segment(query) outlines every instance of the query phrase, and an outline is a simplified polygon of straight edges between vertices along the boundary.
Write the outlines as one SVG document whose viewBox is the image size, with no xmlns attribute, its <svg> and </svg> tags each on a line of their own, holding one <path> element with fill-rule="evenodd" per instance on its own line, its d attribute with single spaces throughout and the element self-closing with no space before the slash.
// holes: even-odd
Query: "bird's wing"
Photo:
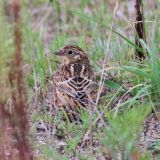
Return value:
<svg viewBox="0 0 160 160">
<path fill-rule="evenodd" d="M 68 81 L 64 81 L 62 82 L 58 82 L 57 85 L 58 89 L 64 92 L 65 93 L 66 93 L 72 97 L 75 97 L 76 95 L 76 90 L 72 87 L 69 85 Z"/>
<path fill-rule="evenodd" d="M 90 93 L 91 92 L 96 89 L 97 85 L 94 81 L 91 80 L 86 77 L 71 77 L 73 78 L 69 78 L 69 79 L 62 82 L 58 82 L 57 85 L 58 88 L 62 91 L 74 98 L 74 99 L 79 101 L 85 105 L 85 103 L 92 103 L 90 102 L 86 102 L 90 100 L 85 99 L 87 100 L 84 99 L 85 95 Z"/>
<path fill-rule="evenodd" d="M 95 108 L 94 107 L 96 103 L 95 103 L 91 101 L 86 98 L 82 99 L 81 98 L 80 103 L 81 103 L 85 106 L 90 106 L 91 108 Z"/>
</svg>

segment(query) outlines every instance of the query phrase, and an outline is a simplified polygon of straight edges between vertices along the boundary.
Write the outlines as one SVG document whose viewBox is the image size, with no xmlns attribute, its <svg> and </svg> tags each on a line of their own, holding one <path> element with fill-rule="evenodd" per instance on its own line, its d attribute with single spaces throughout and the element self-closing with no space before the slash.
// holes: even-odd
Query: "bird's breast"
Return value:
<svg viewBox="0 0 160 160">
<path fill-rule="evenodd" d="M 89 70 L 89 66 L 85 64 L 77 63 L 73 64 L 71 64 L 67 66 L 65 66 L 65 71 L 69 73 L 67 75 L 70 77 L 83 77 L 88 75 L 89 73 L 88 74 Z"/>
<path fill-rule="evenodd" d="M 82 91 L 88 87 L 90 83 L 91 80 L 92 82 L 91 73 L 90 75 L 91 71 L 91 69 L 88 64 L 74 63 L 76 64 L 65 65 L 63 69 L 64 75 L 65 76 L 63 82 L 61 83 L 67 83 L 70 87 L 76 91 Z"/>
</svg>

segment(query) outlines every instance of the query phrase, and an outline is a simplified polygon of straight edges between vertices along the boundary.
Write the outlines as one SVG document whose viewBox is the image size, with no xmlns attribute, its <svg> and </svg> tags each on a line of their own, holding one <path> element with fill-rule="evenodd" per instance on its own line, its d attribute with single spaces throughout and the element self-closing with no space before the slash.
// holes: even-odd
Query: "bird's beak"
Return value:
<svg viewBox="0 0 160 160">
<path fill-rule="evenodd" d="M 57 56 L 63 56 L 65 54 L 62 52 L 54 52 L 53 54 Z"/>
</svg>

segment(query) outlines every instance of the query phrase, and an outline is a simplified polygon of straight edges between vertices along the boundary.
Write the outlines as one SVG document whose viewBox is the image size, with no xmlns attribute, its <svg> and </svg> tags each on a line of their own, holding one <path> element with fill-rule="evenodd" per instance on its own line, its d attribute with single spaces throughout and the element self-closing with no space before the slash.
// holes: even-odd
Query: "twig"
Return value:
<svg viewBox="0 0 160 160">
<path fill-rule="evenodd" d="M 140 42 L 140 39 L 144 40 L 146 43 L 146 38 L 144 26 L 143 20 L 144 22 L 143 7 L 142 0 L 136 0 L 136 6 L 135 4 L 136 14 L 136 21 L 140 23 L 135 23 L 135 27 L 136 33 L 135 43 L 138 47 L 142 49 L 141 51 L 137 49 L 135 51 L 136 57 L 140 59 L 140 60 L 145 59 L 145 55 L 144 55 L 142 46 Z"/>
<path fill-rule="evenodd" d="M 113 25 L 114 19 L 118 6 L 118 0 L 116 2 L 116 4 L 114 9 L 113 16 L 111 25 L 111 29 L 109 35 L 107 46 L 106 52 L 104 60 L 102 72 L 101 77 L 100 83 L 97 96 L 95 109 L 97 108 L 98 102 L 103 88 L 105 75 L 104 77 L 105 69 L 106 64 L 105 66 L 105 64 L 108 56 L 108 52 L 110 44 L 112 32 Z M 104 112 L 103 113 L 104 109 L 100 114 L 98 110 L 95 111 L 98 113 L 98 117 L 96 119 L 90 126 L 85 134 L 81 144 L 81 148 L 80 146 L 79 150 L 83 147 L 85 143 L 87 138 L 91 132 L 93 127 L 98 121 L 100 118 L 103 119 L 102 116 Z"/>
</svg>

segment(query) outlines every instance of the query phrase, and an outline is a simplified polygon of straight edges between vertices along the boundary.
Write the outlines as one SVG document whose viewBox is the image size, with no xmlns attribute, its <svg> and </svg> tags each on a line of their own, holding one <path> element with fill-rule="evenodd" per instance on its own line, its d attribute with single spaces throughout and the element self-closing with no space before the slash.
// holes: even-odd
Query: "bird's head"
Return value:
<svg viewBox="0 0 160 160">
<path fill-rule="evenodd" d="M 80 61 L 88 61 L 88 58 L 85 52 L 80 48 L 79 47 L 70 45 L 71 46 L 66 46 L 58 51 L 54 53 L 56 54 L 55 55 L 59 56 L 60 60 L 64 61 L 62 62 L 66 64 L 77 62 Z"/>
</svg>

